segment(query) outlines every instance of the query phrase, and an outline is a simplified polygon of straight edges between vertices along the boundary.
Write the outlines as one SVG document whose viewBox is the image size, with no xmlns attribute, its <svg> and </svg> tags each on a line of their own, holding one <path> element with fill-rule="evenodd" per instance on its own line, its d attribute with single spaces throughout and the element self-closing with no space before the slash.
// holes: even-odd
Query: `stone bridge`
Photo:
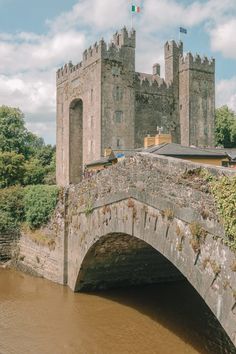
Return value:
<svg viewBox="0 0 236 354">
<path fill-rule="evenodd" d="M 52 239 L 46 252 L 44 247 L 39 245 L 37 250 L 37 263 L 34 259 L 32 241 L 30 253 L 27 236 L 22 236 L 20 243 L 20 257 L 22 265 L 33 268 L 38 273 L 52 280 L 65 284 L 75 291 L 154 282 L 174 280 L 183 277 L 194 287 L 215 315 L 235 345 L 236 341 L 236 256 L 224 243 L 225 237 L 224 228 L 218 219 L 215 205 L 208 186 L 199 173 L 199 166 L 190 162 L 164 157 L 155 157 L 144 152 L 131 157 L 79 184 L 67 188 L 62 196 L 48 232 Z M 232 171 L 221 168 L 206 167 L 208 171 L 215 175 L 233 175 Z"/>
</svg>

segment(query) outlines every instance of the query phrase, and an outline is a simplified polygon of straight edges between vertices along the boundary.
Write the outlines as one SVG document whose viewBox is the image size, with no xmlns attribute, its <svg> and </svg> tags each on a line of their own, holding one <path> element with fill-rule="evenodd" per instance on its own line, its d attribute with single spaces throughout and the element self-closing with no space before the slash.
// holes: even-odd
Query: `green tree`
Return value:
<svg viewBox="0 0 236 354">
<path fill-rule="evenodd" d="M 36 152 L 36 156 L 40 161 L 43 166 L 49 166 L 52 162 L 54 158 L 55 154 L 55 146 L 52 146 L 48 144 L 43 146 Z"/>
<path fill-rule="evenodd" d="M 49 145 L 45 145 L 44 140 L 26 129 L 23 114 L 19 109 L 6 106 L 0 106 L 0 178 L 0 188 L 16 184 L 30 184 L 55 183 L 55 165 L 54 161 L 55 151 L 55 147 Z"/>
<path fill-rule="evenodd" d="M 236 117 L 235 112 L 231 111 L 226 105 L 216 109 L 215 131 L 215 139 L 216 145 L 218 145 L 222 146 L 226 148 L 236 147 Z"/>
<path fill-rule="evenodd" d="M 41 184 L 44 182 L 44 178 L 47 173 L 47 172 L 46 168 L 43 167 L 40 160 L 36 158 L 32 158 L 24 163 L 24 176 L 23 181 L 24 185 L 28 185 Z"/>
<path fill-rule="evenodd" d="M 11 152 L 13 151 L 17 153 L 25 155 L 27 131 L 24 124 L 24 117 L 22 112 L 17 108 L 13 108 L 6 106 L 1 106 L 0 109 L 0 152 Z"/>
<path fill-rule="evenodd" d="M 14 152 L 0 152 L 0 188 L 3 188 L 22 183 L 25 171 L 25 167 L 24 166 L 25 160 L 23 155 L 22 154 L 18 154 Z"/>
</svg>

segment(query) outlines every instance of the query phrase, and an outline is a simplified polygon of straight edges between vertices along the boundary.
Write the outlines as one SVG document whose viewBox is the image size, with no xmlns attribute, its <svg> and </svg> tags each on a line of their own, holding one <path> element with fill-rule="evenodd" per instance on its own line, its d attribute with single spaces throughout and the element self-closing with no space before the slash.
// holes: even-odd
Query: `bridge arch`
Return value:
<svg viewBox="0 0 236 354">
<path fill-rule="evenodd" d="M 147 243 L 140 239 L 133 236 L 122 233 L 111 233 L 103 236 L 91 246 L 84 259 L 79 272 L 74 291 L 104 289 L 109 288 L 152 283 L 182 279 L 183 277 L 176 267 L 170 262 L 159 252 Z"/>
<path fill-rule="evenodd" d="M 82 99 L 78 98 L 73 100 L 70 104 L 69 109 L 69 183 L 73 184 L 80 182 L 82 178 L 83 168 L 83 103 Z"/>
<path fill-rule="evenodd" d="M 106 200 L 90 209 L 89 207 L 77 214 L 75 209 L 71 216 L 68 231 L 68 285 L 75 291 L 86 290 L 100 287 L 113 286 L 123 281 L 128 285 L 128 277 L 117 273 L 116 284 L 111 278 L 114 274 L 112 268 L 116 261 L 125 268 L 136 253 L 139 258 L 144 251 L 153 256 L 155 250 L 157 258 L 152 262 L 147 263 L 155 269 L 164 267 L 164 278 L 162 272 L 153 272 L 153 280 L 150 272 L 148 282 L 159 280 L 169 279 L 183 275 L 196 290 L 206 303 L 230 337 L 233 342 L 235 341 L 235 333 L 232 326 L 235 306 L 234 293 L 226 285 L 227 269 L 230 265 L 230 259 L 225 261 L 224 266 L 219 262 L 225 258 L 225 249 L 220 240 L 210 232 L 215 228 L 198 229 L 198 223 L 192 223 L 188 220 L 183 220 L 181 209 L 172 209 L 166 204 L 161 205 L 161 199 L 158 206 L 150 205 L 151 203 L 147 198 L 127 197 L 122 198 L 120 194 L 117 199 L 113 196 L 109 204 Z M 132 277 L 130 284 L 142 282 L 142 278 Z M 132 252 L 127 257 L 126 247 L 131 247 Z M 145 259 L 141 268 L 141 273 L 145 274 Z M 107 270 L 107 279 L 103 279 L 104 269 Z M 119 255 L 119 248 L 123 250 Z"/>
</svg>

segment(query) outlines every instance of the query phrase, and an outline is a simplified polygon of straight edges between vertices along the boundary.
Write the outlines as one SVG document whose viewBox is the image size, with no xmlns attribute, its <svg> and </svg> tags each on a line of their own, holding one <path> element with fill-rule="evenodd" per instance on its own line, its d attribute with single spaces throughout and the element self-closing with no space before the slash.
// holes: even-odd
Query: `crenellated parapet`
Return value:
<svg viewBox="0 0 236 354">
<path fill-rule="evenodd" d="M 176 42 L 173 40 L 169 41 L 167 41 L 164 46 L 164 50 L 165 58 L 167 58 L 176 54 L 178 55 L 182 55 L 183 53 L 183 43 L 182 41 L 178 42 Z"/>
<path fill-rule="evenodd" d="M 69 79 L 70 76 L 73 75 L 73 77 L 82 73 L 82 70 L 86 68 L 88 66 L 102 58 L 106 53 L 107 51 L 107 46 L 103 39 L 98 43 L 96 41 L 95 44 L 87 49 L 83 52 L 83 60 L 75 65 L 70 62 L 64 65 L 64 66 L 57 70 L 57 84 L 59 84 Z"/>
<path fill-rule="evenodd" d="M 164 79 L 159 78 L 159 80 L 158 80 L 154 77 L 151 75 L 148 77 L 143 77 L 138 73 L 136 73 L 135 80 L 135 90 L 142 93 L 147 93 L 163 95 L 163 94 L 167 94 L 167 95 L 172 93 L 172 85 L 167 85 Z"/>
<path fill-rule="evenodd" d="M 134 30 L 132 29 L 129 33 L 129 30 L 128 32 L 125 26 L 120 32 L 116 32 L 113 36 L 112 42 L 117 48 L 121 48 L 122 46 L 126 47 L 130 47 L 135 48 L 136 44 L 136 34 Z"/>
<path fill-rule="evenodd" d="M 179 67 L 179 71 L 192 70 L 201 71 L 214 74 L 215 70 L 215 59 L 211 58 L 212 59 L 208 59 L 206 56 L 202 57 L 200 57 L 197 53 L 194 57 L 191 53 L 187 53 L 187 54 L 183 56 L 180 58 Z"/>
<path fill-rule="evenodd" d="M 125 27 L 121 31 L 114 34 L 112 40 L 108 45 L 102 38 L 97 44 L 97 42 L 92 46 L 86 49 L 83 53 L 81 62 L 75 65 L 70 62 L 64 65 L 64 66 L 57 70 L 57 76 L 56 74 L 57 81 L 57 85 L 69 79 L 71 75 L 75 76 L 80 74 L 83 70 L 92 64 L 100 60 L 108 60 L 120 62 L 124 60 L 127 49 L 130 48 L 135 49 L 136 35 L 134 30 L 132 30 L 129 33 Z"/>
</svg>

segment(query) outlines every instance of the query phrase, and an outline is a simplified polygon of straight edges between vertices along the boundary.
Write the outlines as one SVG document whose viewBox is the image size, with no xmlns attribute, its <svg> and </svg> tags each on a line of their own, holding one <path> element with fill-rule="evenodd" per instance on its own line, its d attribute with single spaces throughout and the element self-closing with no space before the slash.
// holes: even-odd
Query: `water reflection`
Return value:
<svg viewBox="0 0 236 354">
<path fill-rule="evenodd" d="M 145 354 L 158 354 L 227 353 L 226 349 L 218 349 L 214 346 L 216 330 L 215 323 L 208 309 L 189 285 L 183 282 L 125 289 L 119 289 L 90 294 L 73 293 L 67 287 L 63 287 L 39 278 L 33 278 L 21 273 L 7 270 L 0 270 L 0 354 L 43 354 L 124 354 Z M 213 333 L 208 333 L 209 327 L 213 328 Z"/>
</svg>

